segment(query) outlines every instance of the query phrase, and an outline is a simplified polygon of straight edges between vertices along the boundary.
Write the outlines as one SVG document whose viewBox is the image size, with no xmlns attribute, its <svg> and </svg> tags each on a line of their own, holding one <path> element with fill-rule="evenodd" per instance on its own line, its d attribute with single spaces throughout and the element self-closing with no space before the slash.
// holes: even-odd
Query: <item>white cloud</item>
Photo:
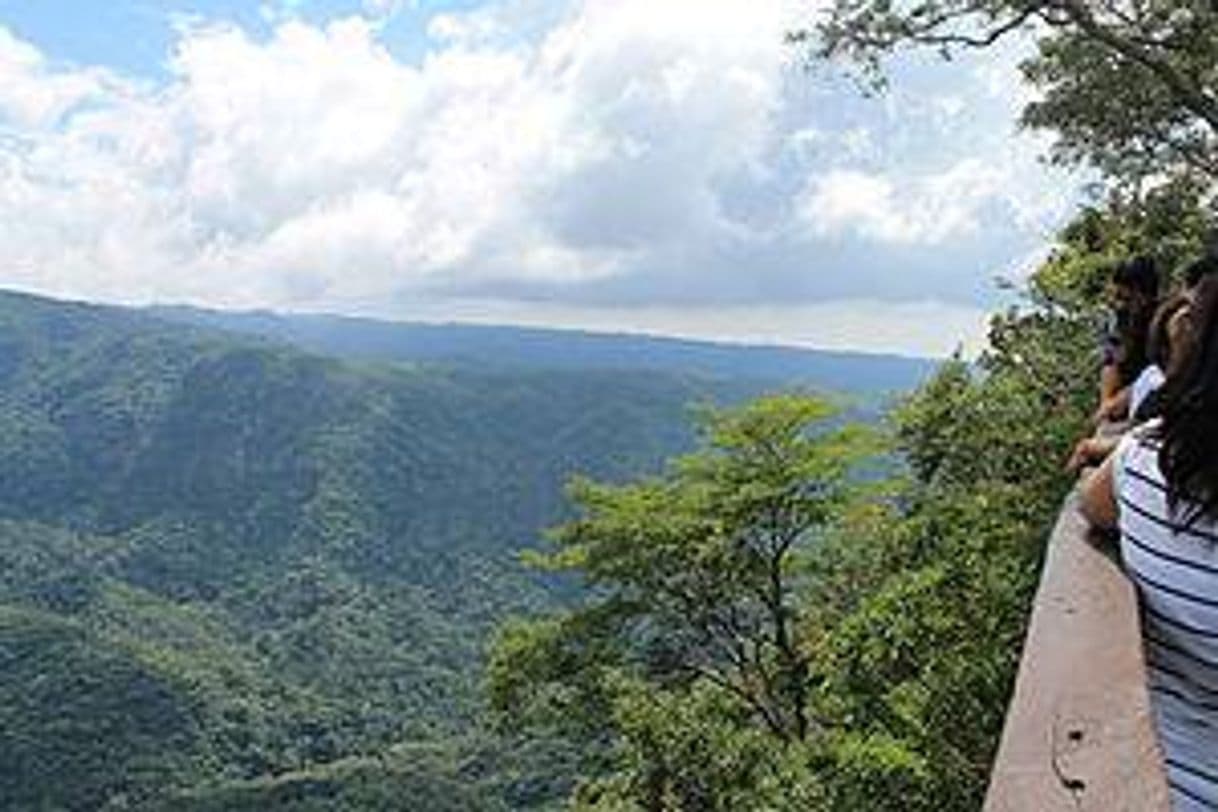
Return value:
<svg viewBox="0 0 1218 812">
<path fill-rule="evenodd" d="M 429 20 L 426 28 L 428 36 L 434 41 L 449 45 L 477 46 L 504 35 L 506 30 L 503 22 L 493 9 L 482 9 L 475 12 L 455 13 L 444 13 L 433 15 Z"/>
<path fill-rule="evenodd" d="M 1002 170 L 972 157 L 936 174 L 907 179 L 901 188 L 887 177 L 849 170 L 834 170 L 824 175 L 810 178 L 798 201 L 799 213 L 813 233 L 821 237 L 853 232 L 858 235 L 883 242 L 940 244 L 974 234 L 982 226 L 979 217 L 988 201 L 1000 199 L 1008 178 Z"/>
<path fill-rule="evenodd" d="M 121 82 L 101 68 L 57 72 L 39 50 L 0 27 L 0 95 L 0 120 L 5 130 L 36 131 L 55 125 L 69 112 L 80 105 L 105 98 L 109 94 L 121 91 Z"/>
<path fill-rule="evenodd" d="M 781 40 L 796 4 L 742 0 L 581 0 L 535 40 L 516 36 L 511 3 L 431 18 L 432 49 L 418 65 L 400 62 L 384 47 L 379 19 L 411 3 L 366 0 L 366 14 L 315 26 L 292 17 L 292 3 L 268 5 L 273 32 L 263 40 L 230 25 L 183 22 L 166 81 L 156 86 L 96 69 L 51 65 L 37 48 L 0 29 L 0 263 L 7 283 L 51 292 L 122 301 L 187 300 L 206 304 L 347 309 L 433 298 L 452 304 L 458 291 L 478 301 L 516 289 L 575 308 L 595 287 L 603 302 L 663 297 L 668 318 L 683 295 L 722 289 L 724 299 L 752 274 L 750 299 L 773 302 L 862 295 L 845 262 L 899 268 L 893 252 L 965 241 L 970 246 L 928 294 L 963 299 L 960 282 L 1031 251 L 1030 240 L 1060 213 L 1062 194 L 1031 167 L 1032 148 L 1012 148 L 999 123 L 972 120 L 968 111 L 980 101 L 1005 112 L 1010 103 L 993 70 L 978 69 L 933 96 L 894 96 L 882 104 L 859 101 L 850 89 L 802 90 L 818 80 L 795 70 Z M 978 239 L 993 228 L 1010 239 Z"/>
</svg>

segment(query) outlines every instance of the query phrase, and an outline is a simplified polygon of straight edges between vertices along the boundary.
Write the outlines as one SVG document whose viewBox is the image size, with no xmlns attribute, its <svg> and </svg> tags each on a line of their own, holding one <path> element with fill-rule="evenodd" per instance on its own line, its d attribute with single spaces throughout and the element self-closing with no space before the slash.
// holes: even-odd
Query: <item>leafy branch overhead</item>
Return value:
<svg viewBox="0 0 1218 812">
<path fill-rule="evenodd" d="M 986 48 L 1011 38 L 1034 38 L 1038 52 L 1022 64 L 1023 75 L 1040 93 L 1023 108 L 1022 125 L 1055 132 L 1054 159 L 1067 164 L 1089 163 L 1117 181 L 1139 181 L 1153 175 L 1192 175 L 1218 181 L 1218 4 L 1205 0 L 935 0 L 911 3 L 888 0 L 835 0 L 824 16 L 789 34 L 791 41 L 805 45 L 815 58 L 845 58 L 862 66 L 866 74 L 882 84 L 882 58 L 902 48 L 934 48 L 948 58 L 959 49 Z"/>
</svg>

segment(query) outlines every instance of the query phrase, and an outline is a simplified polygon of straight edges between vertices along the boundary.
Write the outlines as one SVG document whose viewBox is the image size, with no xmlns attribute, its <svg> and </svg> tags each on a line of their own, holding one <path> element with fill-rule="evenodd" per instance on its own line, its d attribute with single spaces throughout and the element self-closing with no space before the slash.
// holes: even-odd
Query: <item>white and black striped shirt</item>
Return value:
<svg viewBox="0 0 1218 812">
<path fill-rule="evenodd" d="M 1200 517 L 1186 529 L 1167 505 L 1165 483 L 1158 464 L 1158 445 L 1149 435 L 1150 425 L 1134 431 L 1122 441 L 1115 455 L 1115 495 L 1118 501 L 1122 560 L 1139 591 L 1149 690 L 1175 810 L 1218 810 L 1218 523 Z"/>
</svg>

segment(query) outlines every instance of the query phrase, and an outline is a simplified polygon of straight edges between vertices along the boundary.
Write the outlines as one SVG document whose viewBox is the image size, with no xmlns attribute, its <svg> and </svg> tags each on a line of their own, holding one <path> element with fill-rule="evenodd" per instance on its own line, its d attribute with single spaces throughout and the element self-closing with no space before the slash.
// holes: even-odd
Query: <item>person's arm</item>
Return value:
<svg viewBox="0 0 1218 812">
<path fill-rule="evenodd" d="M 1119 455 L 1111 453 L 1100 467 L 1087 477 L 1081 485 L 1080 508 L 1083 514 L 1092 525 L 1102 528 L 1112 528 L 1116 526 L 1119 514 L 1115 491 L 1115 476 L 1114 471 Z"/>
<path fill-rule="evenodd" d="M 1115 361 L 1111 362 L 1106 361 L 1101 368 L 1099 399 L 1101 403 L 1107 402 L 1117 395 L 1122 388 L 1119 370 Z"/>
<path fill-rule="evenodd" d="M 1077 473 L 1086 467 L 1103 461 L 1118 446 L 1120 436 L 1110 436 L 1108 437 L 1090 437 L 1080 440 L 1076 445 L 1066 465 L 1066 470 L 1072 473 Z"/>
<path fill-rule="evenodd" d="M 1100 403 L 1092 418 L 1093 422 L 1097 425 L 1108 420 L 1120 420 L 1128 414 L 1131 395 L 1131 387 L 1122 385 L 1118 368 L 1115 363 L 1105 363 L 1101 369 L 1100 392 Z"/>
</svg>

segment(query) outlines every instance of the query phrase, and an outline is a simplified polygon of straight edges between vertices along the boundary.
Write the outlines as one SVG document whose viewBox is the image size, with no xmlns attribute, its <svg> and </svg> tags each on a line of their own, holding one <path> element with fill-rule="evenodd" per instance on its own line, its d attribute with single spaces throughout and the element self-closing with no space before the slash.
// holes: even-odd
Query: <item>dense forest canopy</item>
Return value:
<svg viewBox="0 0 1218 812">
<path fill-rule="evenodd" d="M 522 569 L 516 552 L 537 543 L 542 529 L 568 515 L 562 483 L 577 472 L 616 482 L 658 468 L 664 457 L 691 447 L 690 403 L 737 403 L 776 385 L 775 379 L 718 377 L 699 371 L 441 365 L 430 357 L 412 361 L 407 340 L 391 361 L 343 360 L 272 341 L 160 320 L 145 313 L 0 293 L 0 670 L 0 807 L 7 809 L 390 809 L 406 797 L 419 808 L 464 810 L 526 807 L 560 795 L 574 773 L 548 741 L 508 742 L 479 727 L 482 645 L 505 615 L 553 606 L 570 595 L 573 585 Z M 854 357 L 862 380 L 914 380 L 928 369 L 924 362 Z"/>
</svg>

